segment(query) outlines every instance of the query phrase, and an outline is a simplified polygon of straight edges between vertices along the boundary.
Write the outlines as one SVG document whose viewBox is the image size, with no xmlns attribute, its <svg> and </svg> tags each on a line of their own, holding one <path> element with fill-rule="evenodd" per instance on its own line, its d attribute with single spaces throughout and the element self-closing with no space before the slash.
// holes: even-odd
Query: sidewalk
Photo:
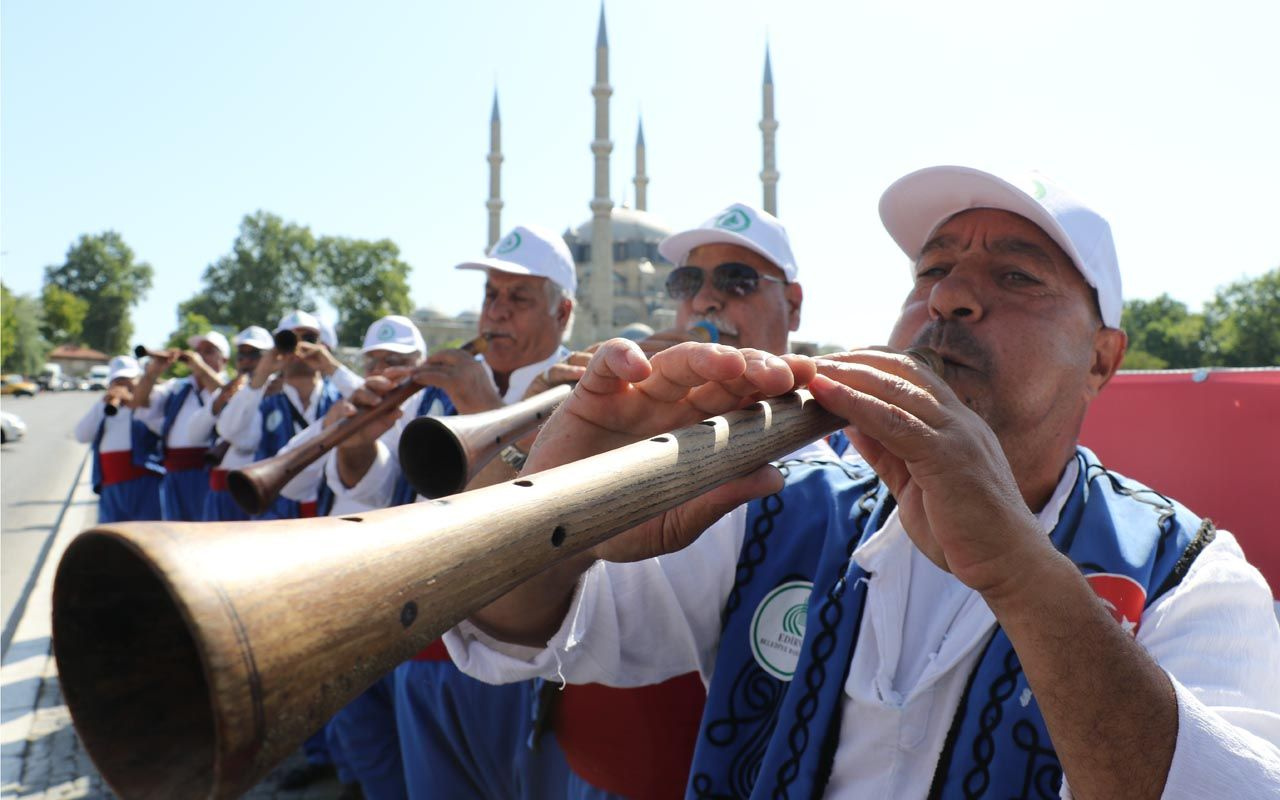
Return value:
<svg viewBox="0 0 1280 800">
<path fill-rule="evenodd" d="M 73 798 L 114 798 L 75 735 L 68 709 L 62 700 L 51 643 L 51 590 L 56 567 L 66 546 L 76 534 L 96 521 L 97 498 L 90 485 L 89 469 L 82 469 L 45 561 L 37 567 L 39 572 L 0 671 L 0 797 L 28 800 L 69 800 Z M 256 800 L 334 800 L 342 789 L 335 779 L 317 783 L 301 791 L 281 791 L 274 788 L 278 775 L 305 762 L 296 753 L 244 797 Z"/>
</svg>

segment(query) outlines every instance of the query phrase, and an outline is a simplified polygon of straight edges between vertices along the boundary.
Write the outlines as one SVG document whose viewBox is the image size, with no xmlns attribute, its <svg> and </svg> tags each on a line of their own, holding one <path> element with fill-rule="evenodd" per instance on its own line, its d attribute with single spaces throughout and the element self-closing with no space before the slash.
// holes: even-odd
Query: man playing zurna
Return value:
<svg viewBox="0 0 1280 800">
<path fill-rule="evenodd" d="M 575 391 L 541 433 L 527 472 L 565 463 L 807 384 L 821 405 L 844 419 L 862 463 L 825 462 L 762 468 L 535 577 L 444 637 L 456 664 L 494 683 L 560 675 L 572 682 L 644 684 L 697 668 L 710 684 L 689 790 L 694 796 L 889 797 L 1041 796 L 1118 797 L 1256 797 L 1280 795 L 1280 636 L 1268 587 L 1229 535 L 1170 499 L 1109 470 L 1077 442 L 1086 409 L 1119 367 L 1125 350 L 1119 270 L 1107 220 L 1042 175 L 1009 180 L 971 168 L 939 167 L 910 174 L 889 187 L 879 205 L 886 228 L 913 261 L 913 284 L 886 348 L 869 348 L 818 360 L 682 343 L 647 360 L 634 344 L 615 339 L 598 351 Z"/>
<path fill-rule="evenodd" d="M 545 737 L 537 750 L 529 746 L 535 693 L 533 682 L 510 687 L 491 687 L 460 674 L 437 643 L 397 669 L 394 680 L 395 714 L 410 798 L 449 795 L 487 797 L 563 797 L 568 776 L 568 767 L 551 737 Z M 562 238 L 548 229 L 518 225 L 481 259 L 460 264 L 457 269 L 485 271 L 487 282 L 477 332 L 488 341 L 481 357 L 460 349 L 434 352 L 411 375 L 419 384 L 444 390 L 460 415 L 497 409 L 548 386 L 538 379 L 552 369 L 552 379 L 569 353 L 562 343 L 570 329 L 576 280 L 575 264 Z M 400 475 L 398 459 L 399 433 L 408 414 L 371 427 L 340 445 L 325 469 L 338 504 L 380 508 L 413 500 L 416 495 Z M 348 410 L 376 405 L 384 394 L 411 372 L 407 369 L 369 379 Z M 480 480 L 487 482 L 515 476 L 507 462 L 497 460 Z M 339 730 L 352 719 L 351 707 L 334 719 Z M 503 457 L 522 464 L 524 454 L 512 447 Z M 364 720 L 376 719 L 366 702 Z M 374 740 L 379 733 L 368 729 L 364 738 Z M 358 735 L 348 728 L 345 739 L 352 741 Z M 448 713 L 450 708 L 464 709 L 462 714 Z"/>
<path fill-rule="evenodd" d="M 245 385 L 264 352 L 273 346 L 271 335 L 264 328 L 255 325 L 243 329 L 231 341 L 235 350 L 237 376 L 218 391 L 211 402 L 200 407 L 192 417 L 191 428 L 196 438 L 214 436 L 215 426 L 223 410 L 234 395 Z M 254 450 L 237 447 L 224 437 L 218 436 L 209 452 L 209 490 L 206 496 L 203 514 L 204 521 L 244 521 L 250 516 L 234 502 L 227 488 L 227 474 L 256 460 Z"/>
<path fill-rule="evenodd" d="M 98 523 L 161 519 L 160 491 L 163 469 L 160 459 L 158 437 L 134 416 L 129 404 L 136 383 L 142 371 L 134 357 L 121 355 L 109 361 L 108 389 L 101 403 L 95 403 L 75 427 L 75 439 L 92 445 L 93 488 L 99 495 Z"/>
<path fill-rule="evenodd" d="M 217 331 L 190 336 L 187 342 L 190 351 L 168 350 L 149 359 L 130 404 L 138 418 L 161 438 L 165 472 L 161 489 L 161 506 L 164 520 L 199 521 L 203 519 L 204 503 L 209 488 L 206 455 L 212 442 L 205 425 L 196 430 L 191 423 L 199 409 L 213 400 L 215 394 L 225 383 L 223 372 L 230 350 L 227 338 Z M 156 385 L 156 381 L 179 357 L 191 369 L 191 375 Z"/>
<path fill-rule="evenodd" d="M 296 435 L 324 416 L 341 397 L 354 391 L 361 380 L 335 359 L 326 345 L 320 343 L 321 324 L 315 315 L 295 309 L 284 316 L 274 330 L 277 335 L 286 330 L 294 335 L 296 343 L 293 353 L 280 353 L 274 346 L 266 350 L 256 365 L 246 387 L 233 396 L 217 419 L 218 434 L 240 450 L 253 453 L 252 461 L 259 461 L 273 456 Z M 317 481 L 298 501 L 282 495 L 260 519 L 309 517 L 316 516 L 321 486 Z M 280 374 L 279 391 L 271 390 L 272 378 Z"/>
</svg>

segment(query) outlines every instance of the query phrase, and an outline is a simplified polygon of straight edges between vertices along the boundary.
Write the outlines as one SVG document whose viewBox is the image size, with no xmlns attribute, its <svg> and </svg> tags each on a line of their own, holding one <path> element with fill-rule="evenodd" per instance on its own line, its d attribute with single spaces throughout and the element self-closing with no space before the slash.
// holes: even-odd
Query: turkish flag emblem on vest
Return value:
<svg viewBox="0 0 1280 800">
<path fill-rule="evenodd" d="M 1131 635 L 1136 635 L 1146 598 L 1145 590 L 1138 582 L 1127 576 L 1107 573 L 1096 573 L 1085 576 L 1091 587 L 1120 626 Z"/>
</svg>

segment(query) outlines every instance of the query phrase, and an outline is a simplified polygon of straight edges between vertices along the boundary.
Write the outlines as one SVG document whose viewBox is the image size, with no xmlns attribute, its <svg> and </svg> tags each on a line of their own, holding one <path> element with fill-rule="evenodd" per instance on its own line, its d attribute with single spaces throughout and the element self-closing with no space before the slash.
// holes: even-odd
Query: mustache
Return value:
<svg viewBox="0 0 1280 800">
<path fill-rule="evenodd" d="M 965 366 L 987 375 L 993 372 L 994 362 L 989 351 L 978 341 L 964 324 L 946 320 L 935 320 L 927 323 L 920 331 L 911 343 L 913 347 L 925 346 L 933 348 L 946 358 L 960 362 Z"/>
<path fill-rule="evenodd" d="M 736 325 L 720 315 L 716 314 L 705 315 L 695 314 L 693 317 L 693 325 L 705 321 L 715 327 L 717 331 L 723 334 L 736 337 L 739 333 Z"/>
</svg>

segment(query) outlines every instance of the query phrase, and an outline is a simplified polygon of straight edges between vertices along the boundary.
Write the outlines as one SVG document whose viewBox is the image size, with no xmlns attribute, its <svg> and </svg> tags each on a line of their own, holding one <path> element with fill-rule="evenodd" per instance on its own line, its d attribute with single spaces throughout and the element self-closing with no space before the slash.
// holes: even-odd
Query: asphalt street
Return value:
<svg viewBox="0 0 1280 800">
<path fill-rule="evenodd" d="M 26 422 L 29 431 L 23 440 L 4 444 L 0 451 L 0 606 L 3 616 L 3 651 L 9 648 L 18 609 L 41 554 L 47 546 L 65 506 L 88 447 L 75 441 L 72 434 L 75 425 L 94 403 L 100 400 L 101 392 L 45 392 L 29 398 L 4 397 L 0 402 L 0 409 L 17 415 Z"/>
</svg>

